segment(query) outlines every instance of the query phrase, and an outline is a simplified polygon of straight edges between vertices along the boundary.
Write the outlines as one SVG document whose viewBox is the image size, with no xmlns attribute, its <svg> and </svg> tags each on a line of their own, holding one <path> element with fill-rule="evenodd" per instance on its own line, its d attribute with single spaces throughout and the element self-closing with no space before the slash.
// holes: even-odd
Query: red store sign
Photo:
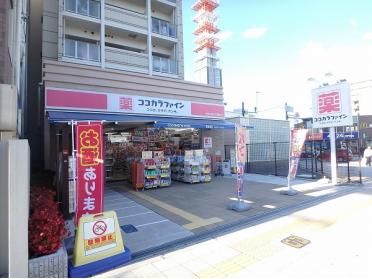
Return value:
<svg viewBox="0 0 372 279">
<path fill-rule="evenodd" d="M 224 118 L 224 104 L 219 104 L 203 103 L 184 100 L 162 98 L 131 95 L 127 95 L 102 92 L 95 92 L 56 88 L 46 88 L 45 93 L 45 108 L 48 109 L 82 111 L 97 112 L 103 112 L 124 114 L 149 115 L 157 115 L 175 117 L 197 117 L 219 119 Z"/>
<path fill-rule="evenodd" d="M 95 214 L 103 212 L 104 163 L 103 160 L 103 148 L 102 123 L 93 123 L 89 124 L 85 123 L 83 124 L 77 124 L 76 129 L 77 162 L 77 178 L 76 201 L 76 206 L 75 221 L 77 224 L 80 217 L 85 214 Z"/>
</svg>

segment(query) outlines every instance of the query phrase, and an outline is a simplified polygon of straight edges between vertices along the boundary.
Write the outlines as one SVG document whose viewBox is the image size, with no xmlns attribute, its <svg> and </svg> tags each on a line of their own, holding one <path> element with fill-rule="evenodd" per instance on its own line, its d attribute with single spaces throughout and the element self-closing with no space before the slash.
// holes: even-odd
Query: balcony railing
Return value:
<svg viewBox="0 0 372 279">
<path fill-rule="evenodd" d="M 96 18 L 100 19 L 100 1 L 98 0 L 65 0 L 64 5 L 64 9 L 67 11 L 87 16 Z"/>
<path fill-rule="evenodd" d="M 133 71 L 144 72 L 148 72 L 148 55 L 146 54 L 134 52 L 106 46 L 105 49 L 105 59 L 106 67 L 118 69 L 123 69 Z"/>
<path fill-rule="evenodd" d="M 157 56 L 153 56 L 153 71 L 158 72 L 170 74 L 177 74 L 177 65 L 176 61 L 170 59 Z"/>
<path fill-rule="evenodd" d="M 99 62 L 100 60 L 100 47 L 98 43 L 96 44 L 83 41 L 76 40 L 70 39 L 65 39 L 64 42 L 64 56 L 66 57 L 78 59 L 91 61 L 95 62 Z"/>
<path fill-rule="evenodd" d="M 125 25 L 133 26 L 139 28 L 146 30 L 147 30 L 147 16 L 143 14 L 132 11 L 119 7 L 110 4 L 106 4 L 105 7 L 105 20 L 108 22 L 112 21 L 113 22 Z"/>
<path fill-rule="evenodd" d="M 155 18 L 152 18 L 152 32 L 162 35 L 170 37 L 176 38 L 176 27 L 175 25 L 163 20 Z"/>
</svg>

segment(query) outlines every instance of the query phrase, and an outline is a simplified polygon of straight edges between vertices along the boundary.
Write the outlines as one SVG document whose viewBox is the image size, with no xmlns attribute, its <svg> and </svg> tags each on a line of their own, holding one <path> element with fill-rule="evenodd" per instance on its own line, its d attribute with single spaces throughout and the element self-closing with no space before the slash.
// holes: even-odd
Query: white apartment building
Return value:
<svg viewBox="0 0 372 279">
<path fill-rule="evenodd" d="M 77 63 L 109 69 L 114 69 L 183 79 L 184 72 L 183 59 L 182 20 L 182 2 L 174 0 L 50 0 L 44 1 L 43 14 L 43 58 L 55 59 L 59 61 Z"/>
</svg>

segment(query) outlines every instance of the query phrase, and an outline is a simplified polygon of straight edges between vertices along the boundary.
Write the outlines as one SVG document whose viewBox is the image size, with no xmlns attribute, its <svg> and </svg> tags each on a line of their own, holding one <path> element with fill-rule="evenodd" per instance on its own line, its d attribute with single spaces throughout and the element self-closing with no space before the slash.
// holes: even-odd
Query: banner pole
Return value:
<svg viewBox="0 0 372 279">
<path fill-rule="evenodd" d="M 76 162 L 75 145 L 75 134 L 74 127 L 75 123 L 74 120 L 71 120 L 71 125 L 72 129 L 71 131 L 72 153 L 73 171 L 73 184 L 75 196 L 74 207 L 74 213 L 76 210 Z"/>
<path fill-rule="evenodd" d="M 241 156 L 239 156 L 238 151 L 240 151 L 240 144 L 244 144 L 246 147 L 246 142 L 245 140 L 246 134 L 243 134 L 247 131 L 241 129 L 240 125 L 238 126 L 235 122 L 235 151 L 237 176 L 236 179 L 236 184 L 237 200 L 234 201 L 230 204 L 229 204 L 228 208 L 238 212 L 246 211 L 246 210 L 250 209 L 250 205 L 241 198 L 241 194 L 244 181 L 244 162 L 241 162 Z M 243 136 L 242 140 L 241 136 Z"/>
<path fill-rule="evenodd" d="M 290 138 L 289 153 L 289 171 L 290 169 L 291 161 L 291 157 L 292 147 L 293 149 L 292 144 L 293 146 L 292 142 L 293 138 L 292 132 L 292 129 L 290 129 L 290 133 L 289 138 Z M 291 184 L 290 172 L 288 172 L 287 181 L 287 183 L 288 193 L 293 191 Z"/>
<path fill-rule="evenodd" d="M 281 190 L 279 194 L 292 196 L 297 194 L 298 192 L 298 191 L 293 189 L 291 185 L 291 161 L 293 145 L 293 137 L 292 133 L 293 133 L 292 129 L 290 129 L 289 142 L 289 149 L 288 160 L 289 158 L 288 167 L 287 185 L 287 189 L 283 190 Z"/>
</svg>

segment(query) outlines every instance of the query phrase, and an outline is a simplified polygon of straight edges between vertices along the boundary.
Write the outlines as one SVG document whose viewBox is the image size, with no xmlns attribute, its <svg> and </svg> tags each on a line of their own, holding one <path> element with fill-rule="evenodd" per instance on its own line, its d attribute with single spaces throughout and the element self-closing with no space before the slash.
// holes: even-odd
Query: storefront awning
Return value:
<svg viewBox="0 0 372 279">
<path fill-rule="evenodd" d="M 112 114 L 99 113 L 71 112 L 52 111 L 48 111 L 48 116 L 49 122 L 55 123 L 56 122 L 83 121 L 98 121 L 119 122 L 123 122 L 144 123 L 153 124 L 157 128 L 180 128 L 223 129 L 234 129 L 234 123 L 225 120 L 197 119 L 177 118 L 163 117 L 141 116 L 132 115 Z"/>
</svg>

